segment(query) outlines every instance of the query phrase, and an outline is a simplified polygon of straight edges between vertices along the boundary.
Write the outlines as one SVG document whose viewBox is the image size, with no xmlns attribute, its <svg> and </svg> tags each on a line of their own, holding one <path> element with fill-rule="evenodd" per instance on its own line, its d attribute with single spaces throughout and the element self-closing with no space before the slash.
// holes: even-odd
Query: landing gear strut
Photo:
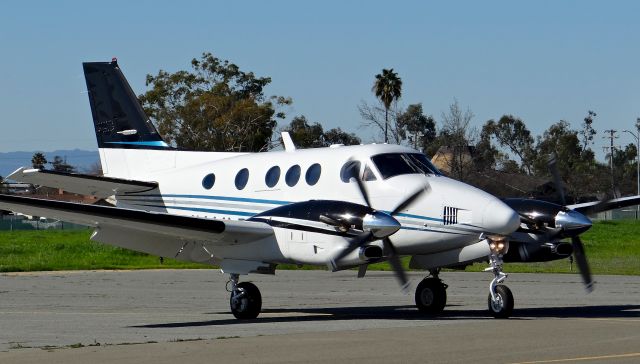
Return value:
<svg viewBox="0 0 640 364">
<path fill-rule="evenodd" d="M 446 304 L 447 297 L 446 290 L 448 286 L 441 281 L 438 276 L 438 270 L 432 270 L 431 272 L 432 276 L 424 279 L 417 286 L 415 294 L 415 302 L 417 307 L 421 312 L 432 315 L 440 314 L 443 310 Z"/>
<path fill-rule="evenodd" d="M 508 242 L 500 241 L 494 241 L 490 240 L 489 245 L 490 243 L 491 252 L 489 256 L 489 260 L 491 267 L 486 268 L 485 271 L 490 271 L 494 274 L 494 278 L 490 284 L 490 292 L 488 298 L 488 308 L 493 317 L 498 318 L 508 318 L 512 313 L 514 305 L 514 300 L 513 295 L 508 287 L 501 284 L 508 276 L 502 270 L 502 256 L 508 249 Z"/>
<path fill-rule="evenodd" d="M 233 314 L 237 319 L 255 319 L 261 311 L 262 301 L 260 291 L 254 284 L 247 282 L 238 283 L 239 278 L 239 274 L 230 274 L 229 280 L 227 283 L 227 289 L 230 293 L 230 307 Z"/>
</svg>

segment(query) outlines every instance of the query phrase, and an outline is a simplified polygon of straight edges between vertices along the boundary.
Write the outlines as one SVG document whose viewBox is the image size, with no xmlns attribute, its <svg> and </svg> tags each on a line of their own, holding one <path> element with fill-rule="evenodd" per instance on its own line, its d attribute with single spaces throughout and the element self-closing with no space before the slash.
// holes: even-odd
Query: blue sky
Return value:
<svg viewBox="0 0 640 364">
<path fill-rule="evenodd" d="M 309 120 L 321 122 L 327 128 L 338 126 L 362 135 L 367 142 L 371 133 L 362 129 L 357 106 L 361 101 L 375 102 L 370 90 L 375 75 L 383 68 L 394 68 L 404 80 L 402 104 L 422 102 L 425 111 L 438 119 L 455 97 L 475 114 L 475 126 L 508 113 L 521 117 L 536 135 L 561 118 L 577 128 L 589 109 L 598 113 L 594 127 L 599 131 L 594 149 L 601 155 L 603 129 L 630 129 L 640 113 L 640 2 L 634 1 L 385 1 L 320 1 L 313 2 L 297 1 L 101 1 L 39 1 L 3 2 L 0 6 L 0 100 L 0 151 L 65 149 L 69 148 L 96 149 L 81 65 L 83 61 L 106 61 L 115 55 L 137 94 L 145 92 L 144 75 L 163 69 L 170 71 L 188 68 L 190 60 L 207 50 L 261 76 L 270 76 L 273 80 L 266 93 L 293 97 L 294 103 L 288 115 L 306 115 Z M 618 145 L 634 141 L 622 132 Z"/>
</svg>

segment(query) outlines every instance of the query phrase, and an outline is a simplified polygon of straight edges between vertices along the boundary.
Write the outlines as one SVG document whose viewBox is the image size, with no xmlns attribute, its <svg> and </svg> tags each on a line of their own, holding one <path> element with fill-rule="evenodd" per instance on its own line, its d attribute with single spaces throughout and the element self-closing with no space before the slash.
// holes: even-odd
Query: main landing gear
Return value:
<svg viewBox="0 0 640 364">
<path fill-rule="evenodd" d="M 430 270 L 431 276 L 424 279 L 417 286 L 415 294 L 415 303 L 419 311 L 431 315 L 435 315 L 439 314 L 443 311 L 446 304 L 447 297 L 446 290 L 448 286 L 441 281 L 438 276 L 439 270 Z"/>
<path fill-rule="evenodd" d="M 488 298 L 488 307 L 491 314 L 496 318 L 508 318 L 512 313 L 514 305 L 514 299 L 511 291 L 507 286 L 500 284 L 508 277 L 502 270 L 502 257 L 508 248 L 508 242 L 502 240 L 498 241 L 489 241 L 491 251 L 489 258 L 490 267 L 486 268 L 485 271 L 490 271 L 494 274 L 494 278 L 490 284 L 490 292 Z"/>
<path fill-rule="evenodd" d="M 259 289 L 253 283 L 247 282 L 238 283 L 239 278 L 239 274 L 230 274 L 229 280 L 227 283 L 227 289 L 230 293 L 230 307 L 233 314 L 237 319 L 254 319 L 261 313 L 262 299 Z"/>
</svg>

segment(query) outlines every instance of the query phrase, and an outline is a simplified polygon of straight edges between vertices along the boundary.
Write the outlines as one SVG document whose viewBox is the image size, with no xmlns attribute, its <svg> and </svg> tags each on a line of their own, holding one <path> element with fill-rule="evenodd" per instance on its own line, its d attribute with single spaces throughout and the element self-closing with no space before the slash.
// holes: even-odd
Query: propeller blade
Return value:
<svg viewBox="0 0 640 364">
<path fill-rule="evenodd" d="M 358 177 L 360 176 L 353 177 L 356 181 L 359 190 L 365 202 L 368 207 L 371 207 L 370 201 L 369 199 L 368 192 L 363 181 Z"/>
<path fill-rule="evenodd" d="M 389 214 L 393 216 L 405 209 L 409 206 L 416 201 L 416 199 L 422 195 L 423 194 L 430 191 L 431 187 L 427 184 L 422 188 L 418 190 L 411 195 L 396 207 L 396 208 Z"/>
<path fill-rule="evenodd" d="M 383 241 L 384 246 L 390 253 L 388 260 L 391 266 L 395 273 L 397 279 L 401 287 L 402 292 L 406 294 L 409 289 L 409 281 L 407 277 L 406 273 L 402 265 L 399 257 L 394 246 L 389 238 L 384 238 Z"/>
<path fill-rule="evenodd" d="M 368 266 L 367 264 L 363 264 L 359 266 L 358 273 L 357 277 L 359 278 L 363 278 L 365 276 Z"/>
<path fill-rule="evenodd" d="M 578 206 L 573 209 L 585 215 L 589 215 L 601 212 L 624 207 L 638 205 L 638 202 L 640 202 L 640 196 L 628 196 L 630 197 L 605 199 L 601 200 L 596 203 L 582 207 Z"/>
<path fill-rule="evenodd" d="M 349 223 L 344 222 L 330 217 L 325 215 L 320 215 L 319 217 L 319 221 L 329 225 L 334 226 L 338 228 L 343 231 L 345 231 L 349 230 Z"/>
<path fill-rule="evenodd" d="M 555 187 L 562 205 L 565 206 L 566 202 L 563 188 L 556 164 L 556 156 L 554 152 L 550 157 L 548 162 L 548 166 L 549 170 L 553 177 Z"/>
<path fill-rule="evenodd" d="M 577 236 L 572 238 L 572 243 L 575 259 L 578 266 L 580 270 L 582 278 L 584 282 L 587 292 L 592 292 L 594 287 L 594 283 L 592 278 L 589 265 L 585 254 L 584 247 L 580 238 Z"/>
<path fill-rule="evenodd" d="M 329 264 L 331 269 L 335 270 L 337 267 L 337 262 L 361 246 L 368 241 L 372 237 L 372 233 L 368 232 L 359 235 L 344 249 L 330 259 Z"/>
<path fill-rule="evenodd" d="M 319 218 L 320 221 L 329 225 L 336 226 L 341 226 L 340 222 L 328 216 L 324 215 L 320 215 Z"/>
</svg>

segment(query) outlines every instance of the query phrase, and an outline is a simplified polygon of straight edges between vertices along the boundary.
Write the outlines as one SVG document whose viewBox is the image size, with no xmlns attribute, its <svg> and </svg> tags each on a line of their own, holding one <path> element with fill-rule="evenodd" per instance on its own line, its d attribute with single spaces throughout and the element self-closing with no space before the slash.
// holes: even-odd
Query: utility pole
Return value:
<svg viewBox="0 0 640 364">
<path fill-rule="evenodd" d="M 636 133 L 631 132 L 633 131 L 626 130 L 623 132 L 627 132 L 633 136 L 636 140 L 636 150 L 637 172 L 637 195 L 640 195 L 640 118 L 637 118 L 635 126 L 636 126 Z M 640 213 L 640 205 L 637 205 L 636 212 L 636 220 L 638 220 Z"/>
<path fill-rule="evenodd" d="M 614 144 L 614 139 L 619 138 L 615 135 L 617 132 L 617 130 L 610 129 L 603 132 L 610 134 L 602 138 L 610 138 L 610 147 L 603 147 L 604 151 L 609 150 L 609 154 L 611 174 L 611 181 L 612 193 L 614 198 L 618 197 L 615 188 L 614 166 L 613 161 L 614 153 L 615 149 Z"/>
</svg>

